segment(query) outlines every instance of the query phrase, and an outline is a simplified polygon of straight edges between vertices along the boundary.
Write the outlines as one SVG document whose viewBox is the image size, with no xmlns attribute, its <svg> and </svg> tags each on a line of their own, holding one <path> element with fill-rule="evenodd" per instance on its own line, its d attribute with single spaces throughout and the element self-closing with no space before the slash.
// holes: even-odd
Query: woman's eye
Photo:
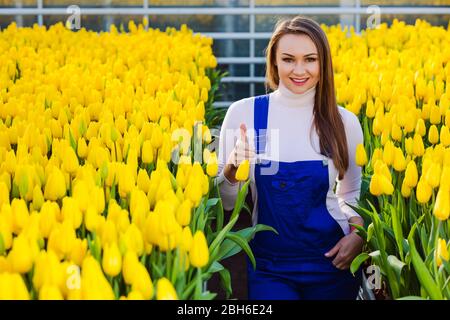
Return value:
<svg viewBox="0 0 450 320">
<path fill-rule="evenodd" d="M 285 58 L 284 57 L 283 61 L 289 62 L 293 60 L 289 58 Z"/>
<path fill-rule="evenodd" d="M 309 62 L 313 62 L 317 59 L 313 58 L 307 58 L 306 61 Z"/>
</svg>

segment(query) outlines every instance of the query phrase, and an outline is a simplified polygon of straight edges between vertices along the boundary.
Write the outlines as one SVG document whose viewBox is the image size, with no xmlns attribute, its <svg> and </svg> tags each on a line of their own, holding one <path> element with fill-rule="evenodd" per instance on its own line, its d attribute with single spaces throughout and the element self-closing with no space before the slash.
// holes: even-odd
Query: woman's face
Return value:
<svg viewBox="0 0 450 320">
<path fill-rule="evenodd" d="M 278 67 L 278 74 L 281 82 L 290 90 L 295 93 L 303 93 L 317 84 L 319 80 L 320 73 L 319 58 L 316 46 L 310 38 L 309 36 L 301 34 L 286 34 L 279 39 L 276 52 L 276 64 Z"/>
</svg>

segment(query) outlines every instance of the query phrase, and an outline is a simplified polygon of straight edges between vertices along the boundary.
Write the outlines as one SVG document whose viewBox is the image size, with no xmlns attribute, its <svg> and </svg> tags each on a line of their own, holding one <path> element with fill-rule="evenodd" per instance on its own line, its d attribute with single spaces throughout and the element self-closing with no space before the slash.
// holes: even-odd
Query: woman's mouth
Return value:
<svg viewBox="0 0 450 320">
<path fill-rule="evenodd" d="M 309 78 L 304 78 L 300 79 L 294 78 L 290 78 L 291 80 L 294 84 L 294 85 L 298 86 L 302 86 L 307 82 Z"/>
</svg>

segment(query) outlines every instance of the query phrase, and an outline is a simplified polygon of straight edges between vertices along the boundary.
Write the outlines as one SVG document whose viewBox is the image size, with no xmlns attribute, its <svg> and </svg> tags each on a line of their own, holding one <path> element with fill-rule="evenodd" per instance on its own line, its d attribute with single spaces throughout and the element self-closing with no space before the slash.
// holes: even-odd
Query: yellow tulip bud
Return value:
<svg viewBox="0 0 450 320">
<path fill-rule="evenodd" d="M 145 266 L 140 263 L 138 263 L 135 268 L 135 276 L 133 277 L 132 284 L 132 291 L 139 291 L 145 299 L 150 299 L 153 297 L 154 293 L 154 288 L 149 274 Z"/>
<path fill-rule="evenodd" d="M 29 219 L 29 214 L 28 209 L 26 203 L 23 199 L 20 199 L 14 198 L 11 204 L 11 207 L 13 215 L 13 227 L 12 231 L 17 235 L 21 233 L 28 223 Z"/>
<path fill-rule="evenodd" d="M 108 275 L 113 277 L 118 275 L 120 272 L 122 268 L 122 258 L 119 250 L 116 243 L 114 241 L 112 244 L 108 245 L 104 248 L 104 251 L 102 260 L 102 264 L 104 272 Z"/>
<path fill-rule="evenodd" d="M 63 166 L 65 171 L 71 174 L 73 174 L 77 171 L 79 164 L 77 156 L 73 148 L 71 147 L 66 147 L 64 153 L 62 160 L 63 160 Z"/>
<path fill-rule="evenodd" d="M 405 181 L 404 179 L 401 187 L 401 193 L 404 198 L 409 198 L 411 194 L 411 188 L 406 185 Z"/>
<path fill-rule="evenodd" d="M 187 199 L 182 202 L 182 204 L 178 207 L 176 215 L 177 222 L 182 226 L 185 226 L 189 224 L 191 219 L 192 206 L 192 202 L 188 199 Z"/>
<path fill-rule="evenodd" d="M 248 178 L 249 174 L 250 164 L 248 159 L 247 159 L 243 161 L 242 161 L 237 170 L 235 176 L 236 180 L 241 181 L 246 181 Z"/>
<path fill-rule="evenodd" d="M 429 168 L 425 173 L 425 177 L 428 184 L 433 188 L 435 188 L 439 186 L 441 173 L 441 168 L 440 164 L 436 163 L 433 162 Z"/>
<path fill-rule="evenodd" d="M 396 147 L 394 151 L 394 161 L 393 166 L 396 171 L 400 172 L 405 170 L 406 166 L 406 161 L 402 151 L 400 148 Z"/>
<path fill-rule="evenodd" d="M 414 136 L 413 141 L 413 153 L 414 155 L 419 157 L 423 155 L 425 151 L 423 141 L 420 135 L 416 133 Z"/>
<path fill-rule="evenodd" d="M 417 185 L 416 192 L 417 201 L 423 204 L 428 202 L 430 198 L 432 193 L 432 189 L 430 185 L 428 184 L 424 178 L 421 178 L 418 183 Z"/>
<path fill-rule="evenodd" d="M 119 178 L 119 191 L 120 197 L 124 198 L 128 197 L 127 196 L 131 191 L 135 185 L 134 174 L 133 169 L 128 165 L 123 165 L 121 170 L 118 172 Z"/>
<path fill-rule="evenodd" d="M 439 135 L 437 127 L 434 125 L 432 125 L 429 129 L 428 138 L 429 142 L 433 144 L 434 144 L 438 143 L 439 139 Z"/>
<path fill-rule="evenodd" d="M 88 187 L 88 184 L 83 180 L 77 180 L 74 184 L 72 194 L 73 199 L 76 201 L 79 208 L 82 212 L 86 212 L 87 209 L 90 201 L 90 191 Z"/>
<path fill-rule="evenodd" d="M 139 169 L 138 175 L 137 178 L 137 185 L 139 189 L 140 189 L 146 193 L 148 193 L 150 184 L 150 179 L 148 175 L 146 170 L 142 169 Z"/>
<path fill-rule="evenodd" d="M 193 238 L 191 230 L 189 226 L 187 226 L 183 228 L 182 234 L 181 247 L 183 250 L 188 252 L 191 249 L 192 243 Z"/>
<path fill-rule="evenodd" d="M 200 268 L 204 267 L 208 263 L 209 259 L 209 251 L 206 239 L 202 231 L 198 230 L 193 237 L 192 244 L 191 248 L 189 252 L 189 259 L 192 266 Z"/>
<path fill-rule="evenodd" d="M 12 249 L 9 254 L 8 258 L 11 264 L 12 271 L 24 274 L 31 270 L 33 263 L 33 258 L 32 254 L 31 247 L 27 238 L 22 235 L 20 235 L 14 239 Z"/>
<path fill-rule="evenodd" d="M 442 260 L 448 261 L 449 259 L 449 255 L 446 241 L 443 239 L 439 238 L 438 242 L 437 247 L 435 250 L 435 258 L 437 266 L 440 267 L 442 264 Z"/>
<path fill-rule="evenodd" d="M 142 162 L 146 164 L 153 163 L 154 159 L 153 158 L 153 148 L 150 140 L 145 140 L 142 147 Z"/>
<path fill-rule="evenodd" d="M 416 125 L 415 132 L 417 134 L 418 134 L 423 137 L 426 133 L 426 128 L 424 120 L 421 118 L 419 118 Z"/>
<path fill-rule="evenodd" d="M 70 260 L 77 265 L 81 267 L 82 263 L 83 260 L 87 252 L 87 239 L 83 239 L 83 240 L 77 238 L 75 241 L 70 254 Z"/>
<path fill-rule="evenodd" d="M 44 191 L 44 197 L 49 200 L 55 201 L 64 197 L 66 193 L 66 187 L 65 178 L 61 170 L 55 167 L 50 174 L 47 180 Z"/>
<path fill-rule="evenodd" d="M 359 144 L 358 145 L 356 151 L 356 158 L 355 160 L 357 165 L 362 167 L 363 166 L 367 164 L 367 155 L 363 144 L 361 143 Z"/>
<path fill-rule="evenodd" d="M 190 180 L 185 190 L 185 197 L 190 200 L 193 204 L 195 208 L 199 206 L 202 195 L 202 186 L 201 182 L 196 179 L 190 179 Z"/>
<path fill-rule="evenodd" d="M 77 152 L 79 157 L 84 159 L 87 157 L 88 153 L 88 147 L 84 138 L 82 137 L 78 139 Z"/>
<path fill-rule="evenodd" d="M 383 191 L 380 179 L 380 177 L 383 175 L 375 173 L 376 174 L 372 175 L 369 187 L 370 193 L 373 195 L 378 196 L 382 195 Z"/>
<path fill-rule="evenodd" d="M 206 170 L 208 175 L 211 177 L 215 177 L 217 175 L 218 171 L 218 163 L 217 156 L 215 152 L 214 152 L 212 153 L 211 153 L 208 159 L 207 164 Z"/>
<path fill-rule="evenodd" d="M 74 198 L 70 197 L 64 197 L 63 200 L 63 204 L 61 209 L 61 213 L 65 221 L 70 221 L 72 225 L 73 229 L 78 229 L 80 226 L 82 222 L 82 213 L 79 208 L 77 202 Z"/>
<path fill-rule="evenodd" d="M 139 262 L 136 252 L 132 251 L 127 251 L 123 259 L 123 262 L 122 273 L 126 284 L 131 285 L 136 274 L 136 272 L 135 271 Z"/>
<path fill-rule="evenodd" d="M 175 289 L 172 284 L 167 278 L 163 277 L 158 280 L 157 284 L 156 295 L 156 299 L 159 300 L 178 300 L 178 297 L 176 292 Z"/>
<path fill-rule="evenodd" d="M 418 179 L 418 174 L 417 167 L 415 161 L 413 161 L 413 160 L 408 163 L 405 174 L 405 179 L 404 179 L 406 186 L 408 186 L 410 188 L 416 187 Z"/>
<path fill-rule="evenodd" d="M 394 148 L 395 148 L 392 142 L 391 141 L 387 141 L 384 147 L 383 154 L 383 160 L 388 166 L 393 164 L 394 159 Z"/>
<path fill-rule="evenodd" d="M 438 192 L 436 199 L 435 205 L 433 209 L 433 213 L 439 220 L 444 221 L 448 219 L 450 211 L 450 207 L 449 190 L 448 188 L 443 188 L 441 187 Z"/>
</svg>

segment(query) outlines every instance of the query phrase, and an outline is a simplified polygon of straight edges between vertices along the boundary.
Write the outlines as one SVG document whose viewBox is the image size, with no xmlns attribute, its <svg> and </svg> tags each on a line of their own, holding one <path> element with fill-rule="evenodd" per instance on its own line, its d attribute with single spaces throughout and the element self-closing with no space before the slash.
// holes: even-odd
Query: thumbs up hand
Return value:
<svg viewBox="0 0 450 320">
<path fill-rule="evenodd" d="M 241 122 L 240 129 L 240 137 L 236 143 L 236 144 L 228 159 L 227 164 L 230 164 L 237 168 L 241 162 L 247 159 L 251 162 L 255 160 L 256 153 L 253 147 L 249 143 L 247 135 L 247 129 L 245 124 Z"/>
</svg>

